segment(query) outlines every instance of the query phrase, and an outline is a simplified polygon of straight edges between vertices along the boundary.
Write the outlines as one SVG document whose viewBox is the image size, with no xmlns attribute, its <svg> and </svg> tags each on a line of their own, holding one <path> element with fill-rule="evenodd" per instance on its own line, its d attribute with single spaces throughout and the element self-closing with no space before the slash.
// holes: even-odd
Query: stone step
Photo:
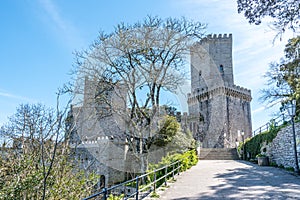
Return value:
<svg viewBox="0 0 300 200">
<path fill-rule="evenodd" d="M 199 159 L 204 160 L 238 160 L 239 158 L 237 152 L 238 151 L 234 148 L 201 148 L 200 150 L 200 154 Z"/>
</svg>

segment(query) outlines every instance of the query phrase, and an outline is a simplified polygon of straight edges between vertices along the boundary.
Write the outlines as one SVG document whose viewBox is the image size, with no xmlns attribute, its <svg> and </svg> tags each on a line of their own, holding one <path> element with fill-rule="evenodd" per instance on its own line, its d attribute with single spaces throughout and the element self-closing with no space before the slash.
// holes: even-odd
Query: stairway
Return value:
<svg viewBox="0 0 300 200">
<path fill-rule="evenodd" d="M 201 148 L 200 150 L 200 154 L 199 159 L 202 160 L 238 160 L 239 158 L 237 152 L 238 151 L 234 148 Z"/>
</svg>

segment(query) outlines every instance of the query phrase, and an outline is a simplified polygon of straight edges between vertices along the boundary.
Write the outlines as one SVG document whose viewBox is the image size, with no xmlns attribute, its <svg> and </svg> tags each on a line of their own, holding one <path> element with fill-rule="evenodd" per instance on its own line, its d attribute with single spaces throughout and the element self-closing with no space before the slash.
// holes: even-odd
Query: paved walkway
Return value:
<svg viewBox="0 0 300 200">
<path fill-rule="evenodd" d="M 176 182 L 170 185 L 170 187 L 164 191 L 160 193 L 160 199 L 167 200 L 184 200 L 207 199 L 286 199 L 300 199 L 300 177 L 292 174 L 284 170 L 272 167 L 263 167 L 250 163 L 241 161 L 217 160 L 208 161 L 204 160 L 200 160 L 196 166 L 178 176 Z"/>
</svg>

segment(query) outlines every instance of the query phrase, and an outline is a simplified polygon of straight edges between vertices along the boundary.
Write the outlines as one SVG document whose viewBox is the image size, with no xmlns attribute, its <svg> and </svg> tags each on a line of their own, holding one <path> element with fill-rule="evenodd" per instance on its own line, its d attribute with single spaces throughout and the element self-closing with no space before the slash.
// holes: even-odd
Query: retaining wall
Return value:
<svg viewBox="0 0 300 200">
<path fill-rule="evenodd" d="M 267 153 L 270 158 L 271 162 L 275 162 L 278 166 L 291 167 L 295 167 L 295 160 L 294 147 L 292 130 L 292 126 L 291 125 L 281 129 L 278 133 L 276 137 L 270 144 L 266 145 Z M 297 143 L 298 161 L 299 165 L 300 157 L 300 123 L 296 123 L 295 126 L 296 139 Z"/>
</svg>

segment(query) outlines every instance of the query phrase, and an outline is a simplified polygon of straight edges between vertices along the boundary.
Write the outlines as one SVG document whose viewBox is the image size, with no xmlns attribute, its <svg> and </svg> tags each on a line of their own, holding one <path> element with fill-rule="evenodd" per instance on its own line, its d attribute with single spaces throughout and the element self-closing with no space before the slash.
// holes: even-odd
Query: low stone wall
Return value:
<svg viewBox="0 0 300 200">
<path fill-rule="evenodd" d="M 267 153 L 270 158 L 271 162 L 275 163 L 279 166 L 290 167 L 295 167 L 295 160 L 294 147 L 292 130 L 292 126 L 291 125 L 289 126 L 284 128 L 279 131 L 277 135 L 274 139 L 272 143 L 266 145 L 267 149 Z M 295 124 L 296 139 L 297 143 L 298 161 L 299 165 L 300 157 L 300 123 Z"/>
</svg>

